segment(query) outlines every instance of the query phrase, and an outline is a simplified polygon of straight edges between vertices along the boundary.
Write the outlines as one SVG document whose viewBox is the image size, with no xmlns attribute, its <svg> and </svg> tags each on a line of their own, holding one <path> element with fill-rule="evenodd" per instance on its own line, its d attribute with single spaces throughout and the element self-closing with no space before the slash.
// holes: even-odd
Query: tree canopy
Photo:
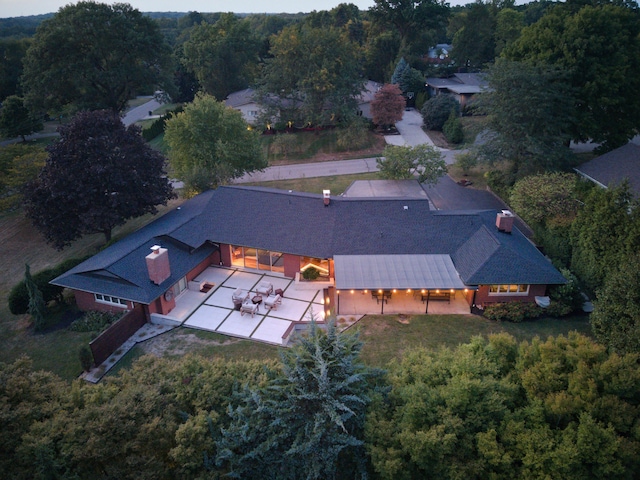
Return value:
<svg viewBox="0 0 640 480">
<path fill-rule="evenodd" d="M 373 122 L 378 125 L 385 127 L 392 126 L 403 118 L 406 102 L 398 85 L 392 84 L 384 84 L 376 94 L 371 104 L 371 110 Z"/>
<path fill-rule="evenodd" d="M 233 14 L 227 12 L 213 25 L 202 23 L 195 26 L 190 32 L 190 36 L 183 46 L 183 62 L 185 66 L 195 73 L 199 83 L 204 91 L 219 100 L 223 100 L 232 92 L 246 88 L 252 83 L 258 73 L 258 59 L 259 43 L 248 20 L 242 20 Z"/>
<path fill-rule="evenodd" d="M 412 179 L 417 178 L 420 183 L 436 184 L 441 177 L 447 173 L 446 164 L 440 151 L 429 145 L 424 144 L 413 147 L 389 145 L 385 147 L 382 158 L 377 158 L 377 163 L 379 170 L 379 175 L 385 179 Z"/>
<path fill-rule="evenodd" d="M 26 142 L 26 136 L 42 130 L 43 126 L 42 122 L 31 113 L 25 106 L 22 98 L 13 95 L 8 97 L 2 102 L 2 106 L 0 110 L 0 133 L 4 136 L 10 138 L 22 137 L 23 142 Z"/>
<path fill-rule="evenodd" d="M 249 172 L 266 168 L 267 164 L 261 149 L 257 132 L 249 129 L 240 112 L 224 105 L 211 96 L 198 94 L 192 103 L 185 105 L 184 111 L 166 121 L 165 140 L 169 146 L 169 158 L 173 173 L 195 192 L 199 192 L 222 185 Z"/>
<path fill-rule="evenodd" d="M 60 8 L 54 16 L 40 25 L 27 52 L 24 63 L 23 89 L 29 109 L 59 112 L 67 108 L 72 111 L 106 109 L 121 113 L 131 98 L 143 92 L 152 93 L 159 88 L 171 91 L 171 62 L 170 51 L 156 23 L 126 3 L 108 4 L 83 1 Z"/>
<path fill-rule="evenodd" d="M 259 90 L 265 105 L 275 105 L 281 121 L 286 122 L 290 121 L 308 123 L 318 126 L 334 123 L 355 116 L 357 105 L 356 97 L 361 94 L 364 83 L 361 73 L 361 52 L 359 46 L 350 40 L 347 30 L 334 27 L 317 28 L 304 24 L 286 27 L 277 35 L 271 39 L 271 53 L 273 57 L 266 60 Z M 284 110 L 289 115 L 299 115 L 295 118 L 282 118 Z"/>
<path fill-rule="evenodd" d="M 488 114 L 490 134 L 486 143 L 479 148 L 480 158 L 490 162 L 505 161 L 511 163 L 515 171 L 522 175 L 549 170 L 558 170 L 566 166 L 571 153 L 568 147 L 570 136 L 569 131 L 573 117 L 572 90 L 568 87 L 564 73 L 555 68 L 543 66 L 538 67 L 523 63 L 499 60 L 489 70 L 488 79 L 491 90 L 483 93 L 477 102 L 478 108 Z"/>
<path fill-rule="evenodd" d="M 165 204 L 174 194 L 164 168 L 165 160 L 162 154 L 152 149 L 141 137 L 139 127 L 133 126 L 125 127 L 118 116 L 108 109 L 78 113 L 70 123 L 59 128 L 60 139 L 47 147 L 48 159 L 37 180 L 27 185 L 24 198 L 25 213 L 50 244 L 59 249 L 86 234 L 103 233 L 108 242 L 111 237 L 112 228 L 123 224 L 130 218 L 157 212 L 156 205 Z"/>
<path fill-rule="evenodd" d="M 550 8 L 539 21 L 523 29 L 521 37 L 502 52 L 504 57 L 543 67 L 551 66 L 568 74 L 568 83 L 575 89 L 571 97 L 575 113 L 569 132 L 573 140 L 603 142 L 603 149 L 608 150 L 622 145 L 635 135 L 640 124 L 640 98 L 635 94 L 640 88 L 640 65 L 636 60 L 640 55 L 640 24 L 637 11 L 610 3 L 600 4 L 571 3 Z"/>
</svg>

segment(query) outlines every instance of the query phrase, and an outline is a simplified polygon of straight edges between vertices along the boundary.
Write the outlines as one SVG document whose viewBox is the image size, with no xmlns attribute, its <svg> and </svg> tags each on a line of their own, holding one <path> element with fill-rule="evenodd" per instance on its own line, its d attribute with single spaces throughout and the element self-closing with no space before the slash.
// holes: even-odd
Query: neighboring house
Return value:
<svg viewBox="0 0 640 480">
<path fill-rule="evenodd" d="M 631 191 L 636 198 L 640 198 L 640 146 L 632 142 L 630 142 L 625 145 L 593 159 L 575 168 L 576 172 L 585 178 L 605 188 L 621 184 L 626 179 L 629 183 Z"/>
<path fill-rule="evenodd" d="M 450 58 L 450 53 L 452 52 L 453 46 L 449 44 L 438 44 L 434 47 L 431 47 L 428 52 L 426 56 L 423 57 L 425 61 L 431 64 L 435 64 L 436 66 L 443 65 L 450 65 L 454 62 Z"/>
<path fill-rule="evenodd" d="M 225 100 L 225 104 L 241 112 L 246 122 L 255 126 L 259 116 L 262 112 L 262 108 L 255 100 L 255 89 L 248 88 L 240 91 L 231 93 Z M 371 119 L 370 103 L 374 99 L 375 95 L 383 85 L 368 79 L 363 90 L 357 99 L 358 105 L 358 115 Z M 296 108 L 290 100 L 287 104 L 287 108 Z"/>
<path fill-rule="evenodd" d="M 358 115 L 368 119 L 372 119 L 371 108 L 371 103 L 374 99 L 377 92 L 381 89 L 383 85 L 377 82 L 372 81 L 368 80 L 365 85 L 363 90 L 357 99 L 358 105 Z"/>
<path fill-rule="evenodd" d="M 480 73 L 458 73 L 446 78 L 426 78 L 426 84 L 430 98 L 442 94 L 446 94 L 453 95 L 463 108 L 466 106 L 473 96 L 487 89 L 488 85 L 485 75 Z"/>
<path fill-rule="evenodd" d="M 250 88 L 249 88 L 229 94 L 225 101 L 226 106 L 233 108 L 241 112 L 245 121 L 251 125 L 255 125 L 262 109 L 254 99 L 255 90 Z"/>
<path fill-rule="evenodd" d="M 534 301 L 534 296 L 545 296 L 548 285 L 565 283 L 565 279 L 525 236 L 513 224 L 514 217 L 508 213 L 496 211 L 432 211 L 427 198 L 348 198 L 252 187 L 225 186 L 201 194 L 53 280 L 53 284 L 73 289 L 79 309 L 122 310 L 142 307 L 148 320 L 154 314 L 165 315 L 176 307 L 180 295 L 201 272 L 213 265 L 264 272 L 299 280 L 300 273 L 311 266 L 317 267 L 327 285 L 332 305 L 339 305 L 340 290 L 365 294 L 380 291 L 417 293 L 416 303 L 453 297 L 471 307 L 506 301 Z"/>
</svg>

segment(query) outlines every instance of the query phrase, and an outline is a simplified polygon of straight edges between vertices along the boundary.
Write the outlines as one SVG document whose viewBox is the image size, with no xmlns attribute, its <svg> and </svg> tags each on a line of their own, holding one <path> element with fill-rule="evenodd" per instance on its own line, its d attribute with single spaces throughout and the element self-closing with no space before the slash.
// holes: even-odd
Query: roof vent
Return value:
<svg viewBox="0 0 640 480">
<path fill-rule="evenodd" d="M 325 207 L 329 206 L 330 202 L 330 190 L 323 190 L 323 197 L 324 205 Z"/>
<path fill-rule="evenodd" d="M 157 245 L 151 246 L 152 253 L 146 256 L 146 261 L 149 277 L 154 284 L 159 285 L 170 277 L 170 268 L 168 250 Z"/>
<path fill-rule="evenodd" d="M 404 205 L 403 208 L 404 210 L 408 210 L 410 208 L 406 205 Z"/>
<path fill-rule="evenodd" d="M 512 231 L 514 220 L 515 218 L 511 211 L 507 210 L 503 210 L 497 214 L 496 222 L 496 226 L 500 232 L 511 233 Z"/>
</svg>

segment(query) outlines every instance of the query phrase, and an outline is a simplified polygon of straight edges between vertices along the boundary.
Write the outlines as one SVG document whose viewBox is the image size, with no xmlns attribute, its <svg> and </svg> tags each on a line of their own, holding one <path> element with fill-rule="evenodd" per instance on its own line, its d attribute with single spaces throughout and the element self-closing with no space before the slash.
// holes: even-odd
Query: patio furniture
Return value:
<svg viewBox="0 0 640 480">
<path fill-rule="evenodd" d="M 275 295 L 279 295 L 281 297 L 285 296 L 282 294 L 284 293 L 282 289 L 278 288 L 280 289 L 276 289 L 274 292 Z"/>
<path fill-rule="evenodd" d="M 232 297 L 232 299 L 234 303 L 235 304 L 239 303 L 241 304 L 246 301 L 249 300 L 249 293 L 248 291 L 246 292 L 241 289 L 237 289 L 233 292 Z"/>
<path fill-rule="evenodd" d="M 256 295 L 251 299 L 252 303 L 258 307 L 258 311 L 259 311 L 259 307 L 263 300 L 263 297 L 259 295 Z"/>
<path fill-rule="evenodd" d="M 241 316 L 245 313 L 251 314 L 252 318 L 258 311 L 258 304 L 255 304 L 251 302 L 246 302 L 241 305 L 240 310 Z"/>
<path fill-rule="evenodd" d="M 270 296 L 265 300 L 264 301 L 265 307 L 269 310 L 277 310 L 278 306 L 281 305 L 282 299 L 281 295 L 277 294 L 278 295 Z"/>
<path fill-rule="evenodd" d="M 256 291 L 257 293 L 265 296 L 269 296 L 273 291 L 273 286 L 272 284 L 268 282 L 263 281 L 258 284 Z"/>
</svg>

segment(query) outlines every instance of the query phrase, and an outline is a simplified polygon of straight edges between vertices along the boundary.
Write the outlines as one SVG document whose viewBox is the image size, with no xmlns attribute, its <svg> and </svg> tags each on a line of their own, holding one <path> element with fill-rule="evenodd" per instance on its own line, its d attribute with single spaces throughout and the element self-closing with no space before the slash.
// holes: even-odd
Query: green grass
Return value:
<svg viewBox="0 0 640 480">
<path fill-rule="evenodd" d="M 354 180 L 368 180 L 381 179 L 377 173 L 367 173 L 365 174 L 359 174 L 296 179 L 265 182 L 243 183 L 242 186 L 257 186 L 302 192 L 321 194 L 323 189 L 330 189 L 332 195 L 341 195 Z"/>
<path fill-rule="evenodd" d="M 398 359 L 408 350 L 420 347 L 437 348 L 441 346 L 452 347 L 468 342 L 474 336 L 505 332 L 511 334 L 519 341 L 530 340 L 536 336 L 545 339 L 549 336 L 565 335 L 574 330 L 591 337 L 590 325 L 586 316 L 570 317 L 566 319 L 544 318 L 521 323 L 494 322 L 478 316 L 470 315 L 416 315 L 408 317 L 408 324 L 400 323 L 397 316 L 365 316 L 357 325 L 361 333 L 361 339 L 365 342 L 362 352 L 362 360 L 369 365 L 383 367 L 391 360 Z"/>
</svg>

